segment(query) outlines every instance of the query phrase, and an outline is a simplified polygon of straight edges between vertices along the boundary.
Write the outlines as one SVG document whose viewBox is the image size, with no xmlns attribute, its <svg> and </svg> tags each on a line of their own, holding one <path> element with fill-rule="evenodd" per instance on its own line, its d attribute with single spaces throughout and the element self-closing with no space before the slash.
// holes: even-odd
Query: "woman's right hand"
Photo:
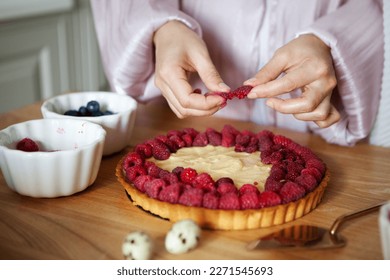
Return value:
<svg viewBox="0 0 390 280">
<path fill-rule="evenodd" d="M 189 84 L 188 79 L 190 73 L 197 73 L 208 89 L 210 91 L 228 92 L 230 89 L 223 81 L 211 60 L 206 46 L 203 40 L 194 32 L 182 23 L 178 21 L 169 21 L 156 31 L 154 37 L 155 52 L 156 54 L 155 84 L 162 92 L 173 112 L 180 118 L 184 118 L 190 116 L 206 116 L 211 115 L 218 111 L 224 102 L 223 98 L 214 95 L 206 96 L 194 92 L 193 87 Z"/>
</svg>

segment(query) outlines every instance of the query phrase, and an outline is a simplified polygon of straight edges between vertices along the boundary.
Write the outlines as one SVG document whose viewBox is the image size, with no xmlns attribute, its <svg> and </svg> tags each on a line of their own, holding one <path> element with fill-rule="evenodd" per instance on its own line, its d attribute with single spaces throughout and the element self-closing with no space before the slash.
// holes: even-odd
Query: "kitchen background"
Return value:
<svg viewBox="0 0 390 280">
<path fill-rule="evenodd" d="M 107 85 L 102 68 L 92 17 L 89 0 L 0 0 L 0 114 L 16 108 L 66 92 L 78 91 L 107 90 Z"/>
</svg>

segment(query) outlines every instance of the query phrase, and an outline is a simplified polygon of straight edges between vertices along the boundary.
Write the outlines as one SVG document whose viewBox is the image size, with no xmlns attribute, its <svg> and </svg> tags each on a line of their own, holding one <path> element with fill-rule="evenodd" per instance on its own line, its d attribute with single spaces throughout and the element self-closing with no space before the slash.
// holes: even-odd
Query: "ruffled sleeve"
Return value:
<svg viewBox="0 0 390 280">
<path fill-rule="evenodd" d="M 324 138 L 329 142 L 344 145 L 353 145 L 358 141 L 367 137 L 372 129 L 379 106 L 384 55 L 383 21 L 382 1 L 375 1 L 360 0 L 356 1 L 349 1 L 334 12 L 320 18 L 311 27 L 300 34 L 311 33 L 322 39 L 331 49 L 338 82 L 335 99 L 336 105 L 341 113 L 341 120 L 327 129 L 320 129 L 314 123 L 310 123 L 310 129 Z"/>
<path fill-rule="evenodd" d="M 160 92 L 154 85 L 154 58 L 153 35 L 157 29 L 170 20 L 178 20 L 182 22 L 200 35 L 201 31 L 199 24 L 193 19 L 179 10 L 179 0 L 164 1 L 152 0 L 147 1 L 115 0 L 92 0 L 91 2 L 94 18 L 96 31 L 100 47 L 101 54 L 106 76 L 113 91 L 122 94 L 130 95 L 141 102 L 146 101 L 160 94 Z"/>
</svg>

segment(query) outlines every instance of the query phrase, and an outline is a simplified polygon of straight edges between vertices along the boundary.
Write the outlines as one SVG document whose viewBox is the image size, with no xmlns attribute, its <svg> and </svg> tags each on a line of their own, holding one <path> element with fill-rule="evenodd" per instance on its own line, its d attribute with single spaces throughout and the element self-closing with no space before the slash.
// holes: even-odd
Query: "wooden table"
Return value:
<svg viewBox="0 0 390 280">
<path fill-rule="evenodd" d="M 0 172 L 0 259 L 122 259 L 121 246 L 123 239 L 127 233 L 138 230 L 146 231 L 154 239 L 156 246 L 155 259 L 355 259 L 383 259 L 378 226 L 378 211 L 348 223 L 341 230 L 348 240 L 347 246 L 339 249 L 292 251 L 247 251 L 245 247 L 247 242 L 286 226 L 276 226 L 271 228 L 239 231 L 220 231 L 204 230 L 199 247 L 189 253 L 181 255 L 172 255 L 166 252 L 163 246 L 165 235 L 171 226 L 170 222 L 151 215 L 131 204 L 124 190 L 115 177 L 115 166 L 124 154 L 132 147 L 117 154 L 103 158 L 96 182 L 83 192 L 67 197 L 48 199 L 41 199 L 22 196 L 12 191 L 7 186 Z M 133 145 L 172 129 L 191 127 L 201 130 L 210 127 L 221 129 L 224 124 L 229 123 L 240 129 L 258 131 L 265 128 L 283 134 L 301 144 L 310 147 L 325 161 L 331 171 L 331 180 L 326 190 L 322 203 L 311 213 L 289 224 L 301 223 L 329 227 L 339 215 L 385 200 L 390 200 L 390 149 L 372 146 L 366 143 L 361 143 L 354 147 L 344 147 L 328 144 L 318 136 L 268 127 L 264 127 L 248 122 L 235 121 L 213 117 L 205 118 L 190 118 L 179 121 L 161 100 L 139 106 L 135 129 L 131 143 Z M 40 111 L 41 102 L 0 115 L 0 129 L 25 120 L 42 118 Z"/>
</svg>

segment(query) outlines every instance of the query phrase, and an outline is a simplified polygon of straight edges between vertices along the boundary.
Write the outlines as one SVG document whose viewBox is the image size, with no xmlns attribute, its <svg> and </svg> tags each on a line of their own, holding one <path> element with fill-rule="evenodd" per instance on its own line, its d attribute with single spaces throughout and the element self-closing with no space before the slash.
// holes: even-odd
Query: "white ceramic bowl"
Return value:
<svg viewBox="0 0 390 280">
<path fill-rule="evenodd" d="M 81 120 L 65 119 L 40 119 L 20 123 L 10 126 L 0 131 L 0 166 L 8 187 L 20 194 L 33 197 L 43 197 L 50 198 L 70 195 L 83 190 L 94 183 L 100 166 L 106 133 L 104 129 L 99 125 Z M 22 139 L 27 137 L 35 141 L 41 147 L 39 152 L 26 152 L 16 149 L 16 144 Z"/>
<path fill-rule="evenodd" d="M 79 92 L 56 96 L 45 101 L 41 107 L 41 111 L 44 118 L 63 118 L 80 119 L 96 123 L 102 126 L 107 132 L 103 155 L 109 155 L 118 152 L 124 148 L 129 144 L 134 125 L 137 102 L 131 97 L 110 92 Z M 78 110 L 80 106 L 85 106 L 88 102 L 93 100 L 98 101 L 102 111 L 110 110 L 115 114 L 96 117 L 80 117 L 63 115 L 68 110 Z"/>
<path fill-rule="evenodd" d="M 390 200 L 389 202 L 381 207 L 379 215 L 379 220 L 380 232 L 382 248 L 383 256 L 385 260 L 390 260 Z"/>
</svg>

